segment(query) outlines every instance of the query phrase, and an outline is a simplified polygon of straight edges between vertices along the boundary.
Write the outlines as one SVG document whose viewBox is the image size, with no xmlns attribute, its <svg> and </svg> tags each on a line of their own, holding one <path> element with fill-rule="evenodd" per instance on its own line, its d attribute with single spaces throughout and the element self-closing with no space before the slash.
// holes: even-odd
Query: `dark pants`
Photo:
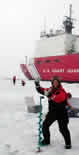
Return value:
<svg viewBox="0 0 79 155">
<path fill-rule="evenodd" d="M 67 145 L 69 145 L 67 144 L 71 145 L 71 140 L 70 133 L 68 128 L 68 124 L 69 120 L 68 121 L 68 116 L 66 108 L 62 109 L 57 109 L 59 110 L 55 109 L 51 112 L 48 112 L 47 116 L 46 117 L 46 118 L 43 123 L 43 128 L 42 128 L 44 139 L 46 142 L 50 142 L 50 133 L 49 128 L 54 121 L 57 120 L 59 126 L 59 130 L 64 138 L 66 146 Z"/>
</svg>

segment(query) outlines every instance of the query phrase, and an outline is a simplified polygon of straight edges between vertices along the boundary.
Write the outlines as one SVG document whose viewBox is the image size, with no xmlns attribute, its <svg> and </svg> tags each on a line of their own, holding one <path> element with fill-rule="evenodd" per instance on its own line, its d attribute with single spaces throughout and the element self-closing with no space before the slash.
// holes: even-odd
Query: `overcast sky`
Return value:
<svg viewBox="0 0 79 155">
<path fill-rule="evenodd" d="M 79 31 L 79 4 L 78 0 L 31 0 L 1 0 L 0 3 L 0 76 L 12 76 L 15 74 L 19 76 L 20 76 L 21 73 L 19 65 L 24 62 L 25 62 L 25 56 L 33 56 L 33 54 L 35 46 L 35 40 L 38 40 L 40 36 L 40 31 L 44 29 L 44 23 L 46 23 L 46 29 L 48 32 L 50 28 L 53 28 L 54 30 L 58 28 L 62 28 L 62 20 L 65 18 L 62 18 L 66 15 L 69 15 L 69 4 L 72 3 L 73 7 L 72 17 L 77 19 L 78 20 L 74 21 L 76 25 L 76 28 L 74 32 L 78 33 Z"/>
</svg>

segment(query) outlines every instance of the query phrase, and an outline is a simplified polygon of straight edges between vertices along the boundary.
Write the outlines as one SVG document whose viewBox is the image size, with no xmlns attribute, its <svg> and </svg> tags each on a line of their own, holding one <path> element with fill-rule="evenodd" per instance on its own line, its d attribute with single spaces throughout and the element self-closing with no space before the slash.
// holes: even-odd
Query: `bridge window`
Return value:
<svg viewBox="0 0 79 155">
<path fill-rule="evenodd" d="M 54 62 L 60 62 L 60 60 L 59 59 L 55 59 Z"/>
<path fill-rule="evenodd" d="M 49 60 L 45 60 L 46 63 L 49 63 L 51 61 Z"/>
<path fill-rule="evenodd" d="M 39 60 L 38 59 L 37 64 L 41 64 L 42 62 L 43 61 Z"/>
</svg>

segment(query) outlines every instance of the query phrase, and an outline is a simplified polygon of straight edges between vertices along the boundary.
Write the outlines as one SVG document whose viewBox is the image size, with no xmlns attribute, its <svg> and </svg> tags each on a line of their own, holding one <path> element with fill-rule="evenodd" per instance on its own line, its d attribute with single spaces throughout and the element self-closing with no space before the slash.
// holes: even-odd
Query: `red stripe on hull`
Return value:
<svg viewBox="0 0 79 155">
<path fill-rule="evenodd" d="M 45 57 L 35 58 L 35 66 L 42 80 L 51 80 L 52 77 L 56 75 L 60 77 L 62 81 L 64 81 L 79 82 L 79 54 L 71 54 L 73 55 L 69 55 L 55 56 Z"/>
</svg>

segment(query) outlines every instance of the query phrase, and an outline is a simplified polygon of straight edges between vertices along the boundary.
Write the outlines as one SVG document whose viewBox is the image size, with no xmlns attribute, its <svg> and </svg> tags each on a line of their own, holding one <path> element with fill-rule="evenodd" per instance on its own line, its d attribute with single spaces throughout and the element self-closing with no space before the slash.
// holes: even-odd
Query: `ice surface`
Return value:
<svg viewBox="0 0 79 155">
<path fill-rule="evenodd" d="M 34 96 L 35 100 L 39 102 L 39 96 L 35 89 L 34 84 L 33 82 L 29 83 L 30 82 L 27 82 L 25 87 L 21 86 L 20 82 L 14 86 L 13 87 L 13 83 L 10 81 L 0 81 L 0 155 L 35 155 L 36 153 L 38 138 L 38 114 L 36 114 L 28 113 L 25 108 L 25 102 L 24 98 L 27 96 Z M 64 147 L 64 141 L 58 129 L 57 121 L 52 125 L 50 129 L 51 135 L 51 145 L 43 148 L 44 147 L 41 148 L 42 152 L 37 154 L 50 155 L 74 155 L 74 154 L 78 155 L 79 153 L 79 118 L 70 118 L 69 128 L 70 128 L 72 140 L 72 149 L 70 150 L 65 150 Z M 79 84 L 75 84 L 71 85 L 67 84 L 63 84 L 64 88 L 72 93 L 74 97 L 78 97 L 79 95 Z M 43 82 L 44 83 L 40 83 L 44 86 L 48 86 L 51 84 L 47 83 Z M 45 97 L 44 107 L 47 101 Z"/>
</svg>

